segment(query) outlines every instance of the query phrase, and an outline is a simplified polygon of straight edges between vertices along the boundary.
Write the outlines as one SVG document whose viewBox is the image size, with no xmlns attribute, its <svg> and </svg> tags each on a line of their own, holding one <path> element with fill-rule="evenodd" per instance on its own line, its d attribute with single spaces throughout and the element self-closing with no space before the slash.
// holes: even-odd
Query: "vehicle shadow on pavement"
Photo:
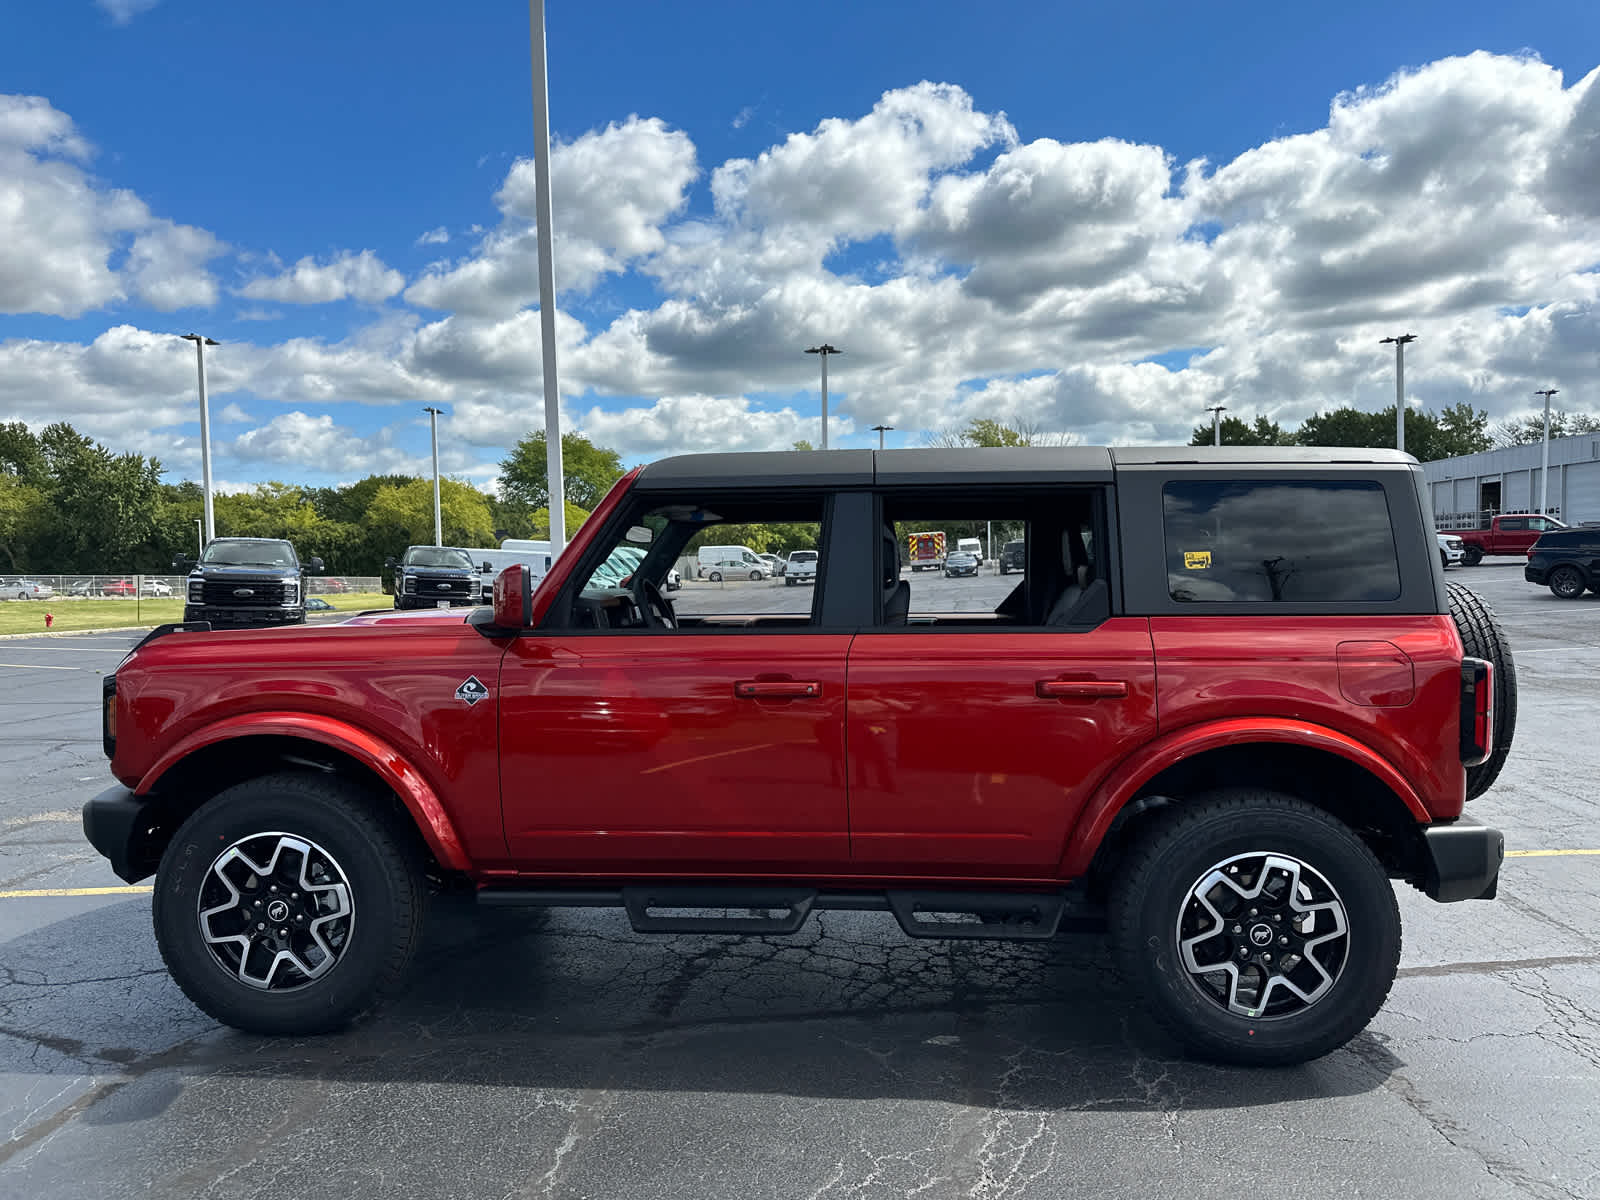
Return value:
<svg viewBox="0 0 1600 1200">
<path fill-rule="evenodd" d="M 82 1114 L 83 1121 L 115 1123 L 158 1115 L 191 1077 L 240 1075 L 364 1084 L 443 1083 L 512 1088 L 776 1094 L 820 1098 L 894 1098 L 1006 1109 L 1140 1111 L 1231 1109 L 1374 1091 L 1402 1065 L 1371 1032 L 1314 1064 L 1275 1070 L 1243 1070 L 1189 1060 L 1126 995 L 1101 937 L 1076 935 L 1038 944 L 907 940 L 886 914 L 825 914 L 792 938 L 635 935 L 619 912 L 483 910 L 452 900 L 436 905 L 408 986 L 373 1018 L 342 1034 L 271 1040 L 220 1028 L 193 1008 L 164 973 L 149 930 L 147 904 L 122 903 L 56 923 L 0 946 L 0 1073 L 141 1077 L 176 1072 Z"/>
</svg>

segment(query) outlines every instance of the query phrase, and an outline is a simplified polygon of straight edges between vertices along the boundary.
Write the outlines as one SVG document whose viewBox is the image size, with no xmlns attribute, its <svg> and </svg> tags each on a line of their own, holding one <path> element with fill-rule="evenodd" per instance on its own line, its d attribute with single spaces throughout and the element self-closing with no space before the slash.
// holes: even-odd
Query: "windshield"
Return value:
<svg viewBox="0 0 1600 1200">
<path fill-rule="evenodd" d="M 199 561 L 203 564 L 216 565 L 258 566 L 295 568 L 299 565 L 294 550 L 288 542 L 280 541 L 245 542 L 221 540 L 215 540 L 206 546 Z"/>
<path fill-rule="evenodd" d="M 452 548 L 425 546 L 415 546 L 407 549 L 403 559 L 403 565 L 468 570 L 474 570 L 472 561 L 464 550 Z"/>
</svg>

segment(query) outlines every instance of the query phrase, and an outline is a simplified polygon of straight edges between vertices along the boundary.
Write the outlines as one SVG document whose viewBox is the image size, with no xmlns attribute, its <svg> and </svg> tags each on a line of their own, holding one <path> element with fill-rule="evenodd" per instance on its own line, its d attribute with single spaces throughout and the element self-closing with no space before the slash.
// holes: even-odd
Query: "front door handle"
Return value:
<svg viewBox="0 0 1600 1200">
<path fill-rule="evenodd" d="M 1128 693 L 1127 681 L 1117 680 L 1065 680 L 1051 679 L 1036 681 L 1036 693 L 1040 698 L 1055 699 L 1093 699 L 1126 697 Z"/>
<path fill-rule="evenodd" d="M 745 680 L 734 683 L 734 695 L 739 698 L 772 699 L 805 698 L 821 696 L 822 690 L 821 683 L 812 681 L 771 680 Z"/>
</svg>

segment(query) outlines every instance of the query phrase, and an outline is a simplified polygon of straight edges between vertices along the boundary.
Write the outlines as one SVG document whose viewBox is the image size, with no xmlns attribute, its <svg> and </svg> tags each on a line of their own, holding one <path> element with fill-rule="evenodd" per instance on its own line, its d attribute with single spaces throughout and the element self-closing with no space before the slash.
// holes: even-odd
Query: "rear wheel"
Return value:
<svg viewBox="0 0 1600 1200">
<path fill-rule="evenodd" d="M 1176 805 L 1153 825 L 1117 869 L 1110 893 L 1111 930 L 1123 976 L 1146 997 L 1156 1017 L 1194 1051 L 1211 1059 L 1244 1065 L 1284 1065 L 1303 1062 L 1335 1050 L 1364 1028 L 1382 1005 L 1396 976 L 1401 945 L 1400 920 L 1392 886 L 1372 851 L 1345 825 L 1305 801 L 1270 791 L 1240 790 L 1213 794 Z"/>
<path fill-rule="evenodd" d="M 1489 789 L 1501 771 L 1513 741 L 1518 707 L 1518 691 L 1515 664 L 1509 643 L 1492 610 L 1476 592 L 1462 584 L 1449 582 L 1447 588 L 1450 611 L 1467 656 L 1490 662 L 1494 671 L 1494 746 L 1490 757 L 1483 763 L 1467 769 L 1466 800 L 1475 799 Z"/>
<path fill-rule="evenodd" d="M 370 1008 L 401 980 L 418 940 L 425 898 L 422 868 L 403 833 L 367 808 L 368 797 L 347 781 L 290 771 L 239 783 L 205 804 L 182 825 L 164 853 L 154 889 L 153 918 L 158 945 L 172 977 L 195 1004 L 217 1020 L 251 1033 L 310 1034 L 340 1028 Z"/>
<path fill-rule="evenodd" d="M 1562 599 L 1577 599 L 1585 593 L 1586 585 L 1582 573 L 1577 567 L 1569 564 L 1562 564 L 1551 571 L 1548 580 L 1548 585 L 1553 594 Z"/>
</svg>

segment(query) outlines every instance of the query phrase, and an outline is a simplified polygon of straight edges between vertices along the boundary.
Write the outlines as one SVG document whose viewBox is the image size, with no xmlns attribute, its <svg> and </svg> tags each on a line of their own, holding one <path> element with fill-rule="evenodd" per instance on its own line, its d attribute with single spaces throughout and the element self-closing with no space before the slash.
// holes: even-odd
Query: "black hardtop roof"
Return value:
<svg viewBox="0 0 1600 1200">
<path fill-rule="evenodd" d="M 207 546 L 220 542 L 268 543 L 293 545 L 289 538 L 271 538 L 236 536 L 227 536 L 225 537 L 215 537 L 207 542 Z"/>
<path fill-rule="evenodd" d="M 1117 467 L 1183 466 L 1213 467 L 1339 464 L 1415 467 L 1416 459 L 1396 450 L 1304 447 L 1136 447 L 1120 448 L 1069 446 L 1065 447 L 955 448 L 704 453 L 669 457 L 642 467 L 637 486 L 650 491 L 672 491 L 713 487 L 788 489 L 978 483 L 1111 482 Z"/>
</svg>

